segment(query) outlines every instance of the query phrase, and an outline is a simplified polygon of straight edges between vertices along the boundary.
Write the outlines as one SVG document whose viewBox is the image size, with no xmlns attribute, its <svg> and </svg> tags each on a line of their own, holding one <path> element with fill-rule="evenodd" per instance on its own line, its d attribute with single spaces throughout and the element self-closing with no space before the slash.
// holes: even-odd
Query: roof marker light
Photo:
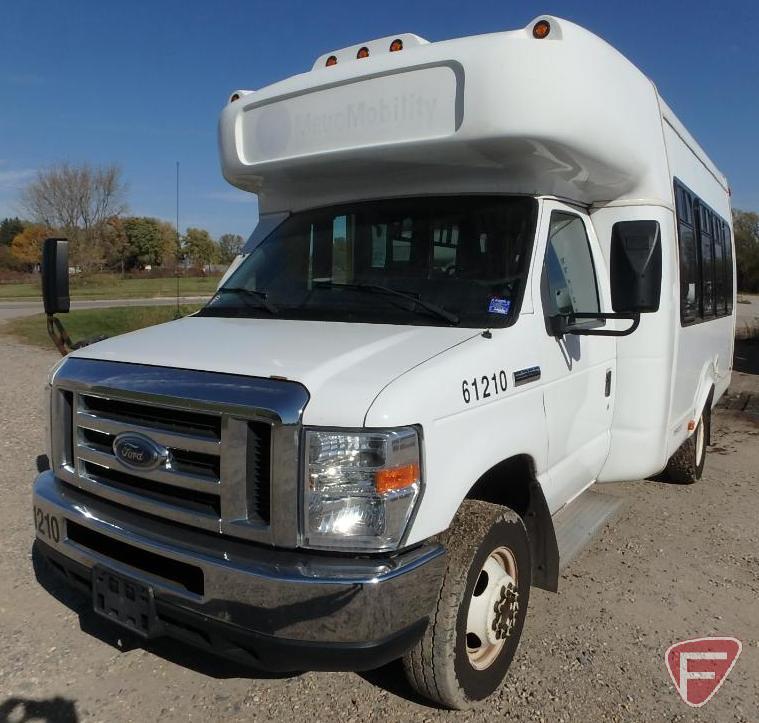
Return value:
<svg viewBox="0 0 759 723">
<path fill-rule="evenodd" d="M 327 67 L 336 65 L 338 61 L 336 56 L 334 55 L 330 55 L 326 60 L 325 64 Z"/>
<path fill-rule="evenodd" d="M 358 50 L 356 58 L 358 59 L 365 58 L 369 56 L 369 51 L 368 47 L 364 46 Z"/>
<path fill-rule="evenodd" d="M 398 38 L 393 40 L 389 48 L 389 52 L 394 52 L 399 51 L 403 49 L 403 43 L 402 39 Z"/>
<path fill-rule="evenodd" d="M 550 31 L 550 23 L 546 20 L 540 20 L 533 25 L 532 31 L 533 37 L 537 39 L 543 39 L 549 35 Z"/>
<path fill-rule="evenodd" d="M 230 96 L 229 101 L 231 103 L 236 101 L 240 99 L 241 95 L 239 93 L 235 92 Z"/>
</svg>

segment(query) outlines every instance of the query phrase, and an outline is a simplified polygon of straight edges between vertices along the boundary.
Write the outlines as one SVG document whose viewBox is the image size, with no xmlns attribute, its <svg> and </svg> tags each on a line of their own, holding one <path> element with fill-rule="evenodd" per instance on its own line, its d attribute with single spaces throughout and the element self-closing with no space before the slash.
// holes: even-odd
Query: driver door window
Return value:
<svg viewBox="0 0 759 723">
<path fill-rule="evenodd" d="M 544 308 L 547 316 L 577 312 L 590 313 L 600 311 L 599 298 L 596 276 L 589 241 L 583 220 L 577 215 L 560 211 L 554 211 L 551 216 L 544 262 L 543 273 Z"/>
</svg>

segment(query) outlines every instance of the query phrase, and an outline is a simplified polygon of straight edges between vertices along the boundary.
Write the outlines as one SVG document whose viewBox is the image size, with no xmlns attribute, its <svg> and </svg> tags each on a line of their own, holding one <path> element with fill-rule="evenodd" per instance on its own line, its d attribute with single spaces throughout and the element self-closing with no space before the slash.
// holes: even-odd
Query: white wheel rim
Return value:
<svg viewBox="0 0 759 723">
<path fill-rule="evenodd" d="M 490 666 L 497 658 L 511 634 L 516 620 L 519 608 L 518 573 L 515 556 L 508 547 L 499 547 L 491 552 L 480 571 L 471 596 L 467 615 L 466 638 L 467 655 L 470 663 L 475 669 L 482 670 Z"/>
<path fill-rule="evenodd" d="M 696 462 L 697 466 L 700 465 L 704 452 L 704 440 L 705 436 L 704 431 L 703 417 L 699 420 L 696 432 Z"/>
</svg>

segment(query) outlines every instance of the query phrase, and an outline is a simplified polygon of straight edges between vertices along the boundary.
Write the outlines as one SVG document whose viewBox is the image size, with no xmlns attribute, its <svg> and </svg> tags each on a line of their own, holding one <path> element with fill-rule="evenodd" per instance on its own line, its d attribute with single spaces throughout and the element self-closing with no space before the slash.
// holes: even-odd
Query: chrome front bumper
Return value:
<svg viewBox="0 0 759 723">
<path fill-rule="evenodd" d="M 389 655 L 399 655 L 421 635 L 439 592 L 445 557 L 444 549 L 436 543 L 386 557 L 350 557 L 300 551 L 287 551 L 223 537 L 215 533 L 181 527 L 172 522 L 142 515 L 82 492 L 58 480 L 50 471 L 36 478 L 33 495 L 39 548 L 68 579 L 86 588 L 92 567 L 100 566 L 144 584 L 153 590 L 158 612 L 171 610 L 166 619 L 184 619 L 183 627 L 196 629 L 201 635 L 222 629 L 226 641 L 236 638 L 246 641 L 242 646 L 255 651 L 259 645 L 270 652 L 266 667 L 284 670 L 308 667 L 360 669 L 382 664 Z M 305 649 L 317 654 L 332 650 L 342 662 L 309 665 Z M 294 653 L 297 660 L 276 653 L 278 644 Z M 164 632 L 175 637 L 183 637 L 167 623 Z"/>
</svg>

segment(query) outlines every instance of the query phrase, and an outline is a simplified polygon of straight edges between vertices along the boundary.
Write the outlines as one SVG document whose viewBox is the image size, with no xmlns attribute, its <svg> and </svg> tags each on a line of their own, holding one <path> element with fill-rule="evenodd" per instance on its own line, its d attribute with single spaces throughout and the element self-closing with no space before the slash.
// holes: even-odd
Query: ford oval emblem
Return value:
<svg viewBox="0 0 759 723">
<path fill-rule="evenodd" d="M 128 432 L 118 435 L 113 442 L 113 450 L 116 457 L 122 464 L 133 469 L 146 471 L 155 469 L 166 462 L 169 457 L 168 449 L 154 442 L 146 436 Z"/>
</svg>

